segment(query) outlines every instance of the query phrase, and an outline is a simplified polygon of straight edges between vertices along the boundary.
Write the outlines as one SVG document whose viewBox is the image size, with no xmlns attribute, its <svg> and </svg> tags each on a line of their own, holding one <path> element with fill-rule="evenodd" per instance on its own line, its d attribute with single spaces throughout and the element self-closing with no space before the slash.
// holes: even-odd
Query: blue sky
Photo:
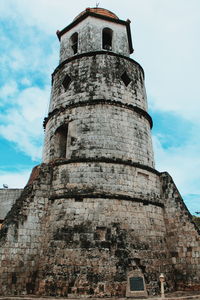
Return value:
<svg viewBox="0 0 200 300">
<path fill-rule="evenodd" d="M 131 57 L 139 62 L 144 69 L 146 76 L 146 86 L 150 113 L 154 120 L 153 137 L 156 167 L 160 171 L 168 171 L 172 176 L 184 199 L 191 212 L 200 211 L 200 119 L 199 115 L 200 107 L 200 81 L 199 77 L 200 63 L 200 0 L 195 0 L 101 0 L 99 6 L 109 9 L 125 20 L 129 18 L 131 22 L 132 35 L 135 52 Z M 43 139 L 43 130 L 42 125 L 43 119 L 47 114 L 50 95 L 50 86 L 51 74 L 58 64 L 59 54 L 59 43 L 55 33 L 57 29 L 61 30 L 72 21 L 74 17 L 87 7 L 92 7 L 96 5 L 96 0 L 75 0 L 70 3 L 66 0 L 0 0 L 0 65 L 1 69 L 0 86 L 0 188 L 5 183 L 12 187 L 23 187 L 26 183 L 32 168 L 41 162 L 41 158 Z"/>
</svg>

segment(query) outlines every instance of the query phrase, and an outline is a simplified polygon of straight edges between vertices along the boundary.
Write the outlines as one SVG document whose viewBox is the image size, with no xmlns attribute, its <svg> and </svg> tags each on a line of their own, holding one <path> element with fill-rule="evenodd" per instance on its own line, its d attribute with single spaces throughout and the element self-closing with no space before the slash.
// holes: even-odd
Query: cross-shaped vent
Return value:
<svg viewBox="0 0 200 300">
<path fill-rule="evenodd" d="M 67 90 L 71 82 L 72 81 L 70 76 L 68 75 L 66 75 L 62 83 L 64 88 L 66 89 L 64 90 Z"/>
<path fill-rule="evenodd" d="M 131 80 L 126 71 L 125 70 L 121 76 L 122 81 L 124 82 L 125 86 L 128 86 L 131 81 Z"/>
</svg>

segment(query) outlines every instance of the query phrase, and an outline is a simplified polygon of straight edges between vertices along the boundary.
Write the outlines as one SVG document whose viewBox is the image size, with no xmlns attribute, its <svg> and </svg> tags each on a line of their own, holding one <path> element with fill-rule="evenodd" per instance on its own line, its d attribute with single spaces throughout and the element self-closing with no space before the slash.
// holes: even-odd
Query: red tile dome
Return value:
<svg viewBox="0 0 200 300">
<path fill-rule="evenodd" d="M 94 13 L 108 17 L 115 19 L 119 19 L 115 14 L 110 11 L 109 10 L 97 7 L 93 8 L 87 8 L 78 15 L 74 20 L 78 19 L 81 16 L 88 12 L 88 11 Z"/>
</svg>

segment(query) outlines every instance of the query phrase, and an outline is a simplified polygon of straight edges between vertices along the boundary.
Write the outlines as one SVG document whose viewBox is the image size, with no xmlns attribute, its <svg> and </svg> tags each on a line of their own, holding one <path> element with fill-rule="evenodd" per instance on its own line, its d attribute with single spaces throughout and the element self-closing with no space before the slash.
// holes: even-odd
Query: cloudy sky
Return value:
<svg viewBox="0 0 200 300">
<path fill-rule="evenodd" d="M 149 111 L 154 120 L 153 137 L 156 167 L 160 171 L 168 171 L 172 176 L 191 212 L 200 211 L 200 84 L 200 0 L 72 0 L 0 0 L 0 68 L 1 72 L 0 81 L 0 189 L 5 182 L 11 188 L 24 186 L 33 167 L 41 162 L 41 155 L 43 139 L 42 120 L 47 115 L 50 92 L 50 75 L 58 64 L 59 44 L 55 32 L 62 29 L 72 21 L 74 17 L 87 7 L 94 7 L 98 2 L 100 7 L 106 8 L 117 14 L 120 19 L 130 19 L 134 47 L 135 51 L 132 58 L 138 61 L 145 70 L 146 78 L 146 84 L 149 106 Z"/>
</svg>

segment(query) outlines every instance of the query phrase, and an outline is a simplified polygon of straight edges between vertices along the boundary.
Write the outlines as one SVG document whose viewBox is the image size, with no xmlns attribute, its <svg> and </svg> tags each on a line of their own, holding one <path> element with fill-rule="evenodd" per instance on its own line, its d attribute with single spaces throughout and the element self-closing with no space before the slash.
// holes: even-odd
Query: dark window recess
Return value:
<svg viewBox="0 0 200 300">
<path fill-rule="evenodd" d="M 123 81 L 126 87 L 127 86 L 128 86 L 131 81 L 131 80 L 128 75 L 126 71 L 121 75 L 122 82 Z"/>
<path fill-rule="evenodd" d="M 56 157 L 63 158 L 65 158 L 66 157 L 67 143 L 68 130 L 68 126 L 65 124 L 61 126 L 56 130 L 56 146 L 57 150 L 56 153 Z"/>
<path fill-rule="evenodd" d="M 99 292 L 104 292 L 104 286 L 105 285 L 101 284 L 99 286 Z"/>
<path fill-rule="evenodd" d="M 109 28 L 104 28 L 102 34 L 102 48 L 106 50 L 112 50 L 112 37 L 113 31 Z"/>
<path fill-rule="evenodd" d="M 83 202 L 83 198 L 79 196 L 76 196 L 75 201 L 76 202 Z"/>
<path fill-rule="evenodd" d="M 76 31 L 71 37 L 71 46 L 73 50 L 73 51 L 75 55 L 78 51 L 78 34 Z"/>
<path fill-rule="evenodd" d="M 66 90 L 67 90 L 71 82 L 71 79 L 69 75 L 66 75 L 62 83 L 65 89 Z"/>
<path fill-rule="evenodd" d="M 12 284 L 16 284 L 17 282 L 17 277 L 16 273 L 12 273 Z"/>
</svg>

